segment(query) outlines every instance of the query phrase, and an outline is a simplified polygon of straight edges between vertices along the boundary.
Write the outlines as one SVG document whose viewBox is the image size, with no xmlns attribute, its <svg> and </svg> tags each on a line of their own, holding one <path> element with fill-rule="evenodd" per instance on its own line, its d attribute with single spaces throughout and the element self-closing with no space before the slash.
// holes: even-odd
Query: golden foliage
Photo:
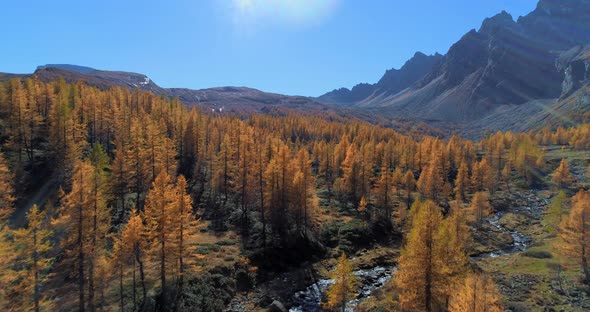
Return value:
<svg viewBox="0 0 590 312">
<path fill-rule="evenodd" d="M 491 277 L 483 273 L 480 274 L 472 273 L 465 278 L 463 282 L 459 284 L 457 289 L 453 293 L 450 303 L 449 312 L 501 312 L 505 311 L 501 301 L 501 297 L 496 288 L 494 282 Z"/>
<path fill-rule="evenodd" d="M 340 307 L 342 311 L 345 311 L 347 302 L 354 298 L 354 292 L 356 288 L 356 276 L 352 272 L 351 266 L 344 252 L 338 259 L 338 263 L 336 269 L 332 272 L 330 277 L 334 280 L 334 284 L 330 286 L 326 294 L 327 299 L 326 306 L 330 309 L 335 309 L 336 307 Z"/>
<path fill-rule="evenodd" d="M 584 283 L 590 285 L 590 270 L 588 264 L 590 253 L 590 196 L 585 190 L 580 190 L 572 199 L 572 206 L 568 216 L 561 222 L 559 234 L 562 241 L 559 247 L 564 256 L 569 258 L 573 258 L 578 265 L 582 268 L 584 279 Z"/>
<path fill-rule="evenodd" d="M 555 184 L 560 188 L 564 188 L 570 185 L 573 181 L 574 180 L 569 164 L 565 158 L 562 158 L 562 159 L 559 166 L 553 174 L 552 181 Z"/>
<path fill-rule="evenodd" d="M 489 202 L 488 194 L 484 192 L 476 192 L 473 197 L 471 203 L 468 208 L 469 217 L 471 222 L 475 223 L 476 227 L 480 228 L 483 222 L 485 217 L 486 217 L 492 213 L 492 207 Z"/>
</svg>

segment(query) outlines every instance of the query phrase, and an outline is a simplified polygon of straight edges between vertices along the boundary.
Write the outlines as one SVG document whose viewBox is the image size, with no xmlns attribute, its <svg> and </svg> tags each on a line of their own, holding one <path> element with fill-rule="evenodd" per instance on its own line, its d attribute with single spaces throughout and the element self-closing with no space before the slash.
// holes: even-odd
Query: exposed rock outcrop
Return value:
<svg viewBox="0 0 590 312">
<path fill-rule="evenodd" d="M 564 79 L 562 85 L 562 98 L 566 97 L 570 95 L 581 88 L 581 87 L 590 83 L 590 46 L 577 46 L 563 54 L 558 61 L 558 68 L 564 72 Z"/>
<path fill-rule="evenodd" d="M 562 69 L 555 65 L 561 53 L 581 44 L 590 44 L 590 0 L 541 0 L 534 11 L 516 21 L 505 11 L 484 20 L 479 30 L 471 30 L 452 46 L 446 55 L 440 59 L 422 79 L 406 88 L 390 92 L 377 88 L 368 96 L 361 100 L 353 99 L 347 104 L 363 107 L 381 108 L 392 116 L 399 115 L 415 118 L 460 122 L 472 121 L 489 115 L 501 106 L 512 105 L 521 105 L 532 101 L 559 98 L 562 94 L 562 83 L 566 94 L 580 87 L 587 79 L 587 69 L 585 61 L 577 58 Z"/>
</svg>

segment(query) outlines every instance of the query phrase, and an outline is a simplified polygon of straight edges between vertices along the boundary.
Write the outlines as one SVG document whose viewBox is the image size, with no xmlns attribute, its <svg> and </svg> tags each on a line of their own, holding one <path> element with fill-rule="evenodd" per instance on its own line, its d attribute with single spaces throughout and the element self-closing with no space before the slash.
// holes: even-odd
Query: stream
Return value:
<svg viewBox="0 0 590 312">
<path fill-rule="evenodd" d="M 364 299 L 369 297 L 373 291 L 382 287 L 391 280 L 396 269 L 395 267 L 386 267 L 378 266 L 370 269 L 354 271 L 353 274 L 357 276 L 361 286 L 357 293 L 357 297 L 347 303 L 346 312 L 353 312 L 358 304 Z M 293 305 L 288 312 L 313 312 L 320 311 L 321 303 L 323 297 L 326 290 L 334 283 L 334 279 L 321 279 L 309 286 L 305 289 L 294 294 L 293 299 Z M 471 258 L 476 261 L 485 258 L 494 258 L 499 256 L 521 252 L 526 250 L 531 243 L 531 239 L 527 236 L 517 231 L 511 231 L 502 226 L 499 221 L 503 216 L 504 212 L 498 212 L 486 220 L 493 226 L 504 233 L 509 233 L 513 239 L 513 243 L 507 248 L 479 255 Z"/>
<path fill-rule="evenodd" d="M 476 260 L 484 258 L 494 258 L 504 255 L 513 254 L 525 251 L 532 244 L 532 239 L 528 236 L 516 230 L 510 230 L 501 225 L 500 221 L 506 212 L 500 211 L 489 217 L 487 220 L 493 227 L 504 233 L 508 233 L 512 238 L 513 242 L 509 247 L 491 252 L 472 257 L 472 260 Z M 513 202 L 514 206 L 509 210 L 514 213 L 519 213 L 534 219 L 541 219 L 546 207 L 549 203 L 548 199 L 540 197 L 535 191 L 530 190 L 522 193 Z"/>
<path fill-rule="evenodd" d="M 396 268 L 394 267 L 386 267 L 378 266 L 370 269 L 353 271 L 353 273 L 358 279 L 361 285 L 356 298 L 348 302 L 346 312 L 352 312 L 361 300 L 370 296 L 373 291 L 383 286 L 390 281 Z M 295 293 L 292 306 L 289 311 L 292 312 L 311 312 L 320 311 L 321 301 L 324 293 L 334 281 L 333 279 L 322 279 L 303 290 Z"/>
<path fill-rule="evenodd" d="M 503 212 L 498 212 L 488 219 L 488 222 L 493 226 L 502 232 L 507 233 L 512 237 L 513 243 L 509 247 L 504 249 L 482 254 L 472 258 L 472 259 L 493 258 L 508 254 L 512 254 L 524 251 L 529 247 L 532 241 L 531 238 L 517 231 L 512 231 L 507 229 L 500 224 L 500 220 L 504 214 Z"/>
<path fill-rule="evenodd" d="M 386 267 L 378 266 L 370 269 L 354 271 L 353 274 L 358 277 L 361 285 L 356 298 L 348 302 L 346 309 L 347 312 L 353 312 L 358 304 L 364 299 L 370 297 L 372 292 L 382 287 L 391 280 L 397 267 Z M 293 299 L 293 305 L 288 312 L 311 312 L 320 311 L 321 302 L 325 292 L 334 281 L 331 279 L 321 279 L 309 286 L 305 289 L 294 294 Z M 512 238 L 512 244 L 506 248 L 483 254 L 470 258 L 475 261 L 485 258 L 494 258 L 504 255 L 513 254 L 525 251 L 532 244 L 532 239 L 526 235 L 516 230 L 509 230 L 500 224 L 500 220 L 506 213 L 501 211 L 489 217 L 487 220 L 492 226 L 504 233 L 508 233 Z M 525 213 L 534 218 L 540 218 L 545 207 L 548 203 L 547 199 L 540 198 L 534 191 L 526 191 L 514 202 L 515 206 L 510 211 Z"/>
</svg>

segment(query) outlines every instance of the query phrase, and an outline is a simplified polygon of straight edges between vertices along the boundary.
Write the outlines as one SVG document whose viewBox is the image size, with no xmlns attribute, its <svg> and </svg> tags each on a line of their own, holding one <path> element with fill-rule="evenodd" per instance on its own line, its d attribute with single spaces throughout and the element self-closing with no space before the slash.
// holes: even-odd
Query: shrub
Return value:
<svg viewBox="0 0 590 312">
<path fill-rule="evenodd" d="M 223 240 L 216 242 L 217 245 L 222 246 L 227 246 L 236 245 L 237 243 L 238 242 L 234 239 L 225 239 L 227 240 Z"/>
<path fill-rule="evenodd" d="M 362 220 L 357 219 L 353 219 L 347 223 L 339 222 L 332 222 L 327 224 L 322 230 L 320 234 L 320 238 L 323 244 L 332 248 L 337 247 L 348 254 L 350 254 L 362 247 L 369 245 L 371 240 L 371 236 L 369 228 Z"/>
<path fill-rule="evenodd" d="M 212 252 L 217 252 L 221 250 L 221 248 L 219 245 L 211 244 L 203 244 L 199 246 L 196 251 L 197 254 L 206 255 Z"/>
<path fill-rule="evenodd" d="M 548 259 L 552 258 L 552 254 L 546 251 L 532 251 L 528 250 L 530 251 L 525 251 L 523 254 L 523 256 L 532 258 L 543 259 Z"/>
<path fill-rule="evenodd" d="M 179 306 L 179 311 L 224 311 L 225 307 L 232 299 L 235 291 L 234 286 L 235 283 L 233 279 L 221 274 L 212 274 L 206 273 L 201 276 L 195 277 L 187 281 L 187 284 L 183 292 Z"/>
</svg>

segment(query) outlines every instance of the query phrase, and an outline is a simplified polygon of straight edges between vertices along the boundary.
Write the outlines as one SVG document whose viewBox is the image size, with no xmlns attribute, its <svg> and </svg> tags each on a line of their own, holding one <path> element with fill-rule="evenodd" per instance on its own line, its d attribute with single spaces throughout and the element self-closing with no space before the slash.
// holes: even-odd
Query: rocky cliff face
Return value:
<svg viewBox="0 0 590 312">
<path fill-rule="evenodd" d="M 564 72 L 564 79 L 562 85 L 562 92 L 561 97 L 563 98 L 570 95 L 584 86 L 590 84 L 590 46 L 577 46 L 562 54 L 558 61 L 558 68 Z"/>
<path fill-rule="evenodd" d="M 375 107 L 389 111 L 393 115 L 400 115 L 446 121 L 463 122 L 483 117 L 503 105 L 519 105 L 536 100 L 558 98 L 562 93 L 562 88 L 575 90 L 585 81 L 586 69 L 584 61 L 579 59 L 573 60 L 561 69 L 555 64 L 561 53 L 581 44 L 590 44 L 590 0 L 541 0 L 534 11 L 516 21 L 505 11 L 483 21 L 479 30 L 472 30 L 467 33 L 449 49 L 448 53 L 433 65 L 431 69 L 420 80 L 397 92 L 385 92 L 377 88 L 368 96 L 361 100 L 356 100 L 355 105 L 365 107 Z"/>
<path fill-rule="evenodd" d="M 526 31 L 529 37 L 536 41 L 538 45 L 548 50 L 566 50 L 575 45 L 590 43 L 590 0 L 540 0 L 535 10 L 529 14 L 518 19 L 518 24 L 522 26 Z"/>
<path fill-rule="evenodd" d="M 433 55 L 428 56 L 420 52 L 416 52 L 414 56 L 399 69 L 393 69 L 387 70 L 382 78 L 377 82 L 376 87 L 382 92 L 390 94 L 395 94 L 411 86 L 425 76 L 436 65 L 441 61 L 442 55 L 437 53 Z"/>
</svg>

